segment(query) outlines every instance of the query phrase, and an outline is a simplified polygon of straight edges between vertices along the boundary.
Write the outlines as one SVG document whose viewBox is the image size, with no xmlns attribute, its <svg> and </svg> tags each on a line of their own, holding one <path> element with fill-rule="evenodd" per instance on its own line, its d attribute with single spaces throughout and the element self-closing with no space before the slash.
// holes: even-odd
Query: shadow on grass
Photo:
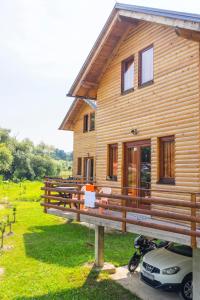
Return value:
<svg viewBox="0 0 200 300">
<path fill-rule="evenodd" d="M 76 223 L 67 222 L 69 223 L 47 226 L 38 226 L 29 228 L 30 233 L 24 233 L 24 240 L 26 255 L 43 262 L 51 264 L 56 264 L 69 267 L 74 267 L 79 266 L 89 261 L 90 262 L 94 260 L 94 247 L 91 247 L 87 242 L 94 243 L 94 230 L 90 230 L 86 227 Z M 110 233 L 105 235 L 105 260 L 112 262 L 117 266 L 127 264 L 133 252 L 133 248 L 132 244 L 133 238 L 133 234 Z"/>
<path fill-rule="evenodd" d="M 15 300 L 63 300 L 61 299 L 70 300 L 100 300 L 104 299 L 109 300 L 140 300 L 128 291 L 113 281 L 109 279 L 105 279 L 103 280 L 99 279 L 99 272 L 92 269 L 82 287 L 68 289 L 53 293 L 51 292 L 47 294 L 39 296 L 27 297 L 21 296 L 23 297 L 16 297 Z"/>
<path fill-rule="evenodd" d="M 29 228 L 30 232 L 24 234 L 24 240 L 26 255 L 33 258 L 46 263 L 62 265 L 62 266 L 73 267 L 80 265 L 88 261 L 92 260 L 94 253 L 94 248 L 88 245 L 88 236 L 89 232 L 87 228 L 78 224 L 68 222 L 70 223 L 56 225 L 46 226 L 38 226 Z M 91 240 L 93 243 L 94 237 L 94 233 L 95 232 L 91 231 Z"/>
</svg>

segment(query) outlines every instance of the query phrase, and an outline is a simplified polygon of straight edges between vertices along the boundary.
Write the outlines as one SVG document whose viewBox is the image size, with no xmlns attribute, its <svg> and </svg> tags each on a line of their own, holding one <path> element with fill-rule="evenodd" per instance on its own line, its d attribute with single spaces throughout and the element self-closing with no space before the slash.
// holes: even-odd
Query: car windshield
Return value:
<svg viewBox="0 0 200 300">
<path fill-rule="evenodd" d="M 192 248 L 188 246 L 184 245 L 182 245 L 175 243 L 171 243 L 170 245 L 166 247 L 167 250 L 175 253 L 189 257 L 192 257 Z"/>
</svg>

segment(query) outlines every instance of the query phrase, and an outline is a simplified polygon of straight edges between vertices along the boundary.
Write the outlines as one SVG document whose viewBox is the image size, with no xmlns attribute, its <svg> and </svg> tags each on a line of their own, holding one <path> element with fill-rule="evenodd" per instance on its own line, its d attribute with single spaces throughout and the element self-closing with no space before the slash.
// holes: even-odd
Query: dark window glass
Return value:
<svg viewBox="0 0 200 300">
<path fill-rule="evenodd" d="M 134 58 L 132 57 L 127 59 L 122 62 L 122 76 L 121 89 L 122 93 L 125 92 L 133 90 L 134 86 Z"/>
<path fill-rule="evenodd" d="M 142 86 L 146 84 L 152 83 L 154 78 L 153 73 L 153 57 L 154 55 L 153 46 L 150 46 L 145 49 L 139 52 L 139 85 Z"/>
<path fill-rule="evenodd" d="M 95 113 L 94 112 L 90 114 L 90 131 L 95 130 Z"/>
<path fill-rule="evenodd" d="M 79 157 L 77 160 L 77 175 L 82 175 L 82 158 Z"/>
<path fill-rule="evenodd" d="M 88 130 L 88 123 L 89 119 L 88 115 L 84 115 L 83 124 L 83 132 L 87 132 Z"/>
<path fill-rule="evenodd" d="M 160 138 L 160 182 L 170 184 L 174 184 L 175 182 L 175 145 L 174 136 L 167 136 L 169 137 L 164 137 Z"/>
<path fill-rule="evenodd" d="M 108 155 L 109 153 L 108 162 L 108 176 L 110 180 L 117 180 L 118 164 L 118 145 L 116 144 L 112 144 L 108 146 L 110 147 L 109 148 Z"/>
</svg>

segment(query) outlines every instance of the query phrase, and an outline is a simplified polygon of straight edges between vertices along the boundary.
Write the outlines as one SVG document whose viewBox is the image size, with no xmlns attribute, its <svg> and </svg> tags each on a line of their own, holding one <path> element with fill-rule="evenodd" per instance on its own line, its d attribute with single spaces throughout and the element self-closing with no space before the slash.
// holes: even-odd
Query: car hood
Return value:
<svg viewBox="0 0 200 300">
<path fill-rule="evenodd" d="M 162 248 L 160 249 L 156 249 L 149 252 L 144 256 L 143 261 L 158 268 L 162 270 L 163 269 L 174 266 L 179 266 L 187 264 L 191 264 L 192 267 L 192 258 L 175 253 L 165 249 L 166 248 Z"/>
</svg>

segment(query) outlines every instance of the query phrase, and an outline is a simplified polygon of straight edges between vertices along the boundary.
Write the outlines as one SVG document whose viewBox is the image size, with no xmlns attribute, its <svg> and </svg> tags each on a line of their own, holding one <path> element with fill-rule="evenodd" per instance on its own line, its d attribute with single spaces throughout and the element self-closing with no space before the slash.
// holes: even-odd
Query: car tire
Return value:
<svg viewBox="0 0 200 300">
<path fill-rule="evenodd" d="M 187 300 L 191 300 L 193 299 L 192 292 L 192 274 L 188 274 L 183 280 L 181 286 L 181 294 L 183 298 L 183 299 Z"/>
</svg>

